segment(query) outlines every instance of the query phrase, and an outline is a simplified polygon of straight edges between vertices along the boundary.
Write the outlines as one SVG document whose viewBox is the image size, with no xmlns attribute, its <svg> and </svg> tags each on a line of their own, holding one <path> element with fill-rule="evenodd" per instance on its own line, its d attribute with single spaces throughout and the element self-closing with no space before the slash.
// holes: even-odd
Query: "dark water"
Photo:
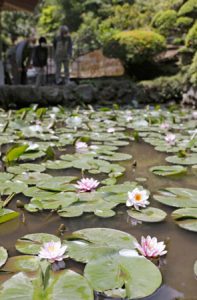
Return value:
<svg viewBox="0 0 197 300">
<path fill-rule="evenodd" d="M 194 263 L 197 258 L 197 241 L 196 234 L 179 228 L 171 219 L 170 214 L 174 209 L 163 205 L 151 199 L 151 206 L 157 207 L 162 209 L 168 213 L 167 219 L 163 222 L 154 224 L 146 223 L 134 225 L 131 221 L 131 218 L 127 216 L 126 209 L 122 205 L 117 208 L 117 215 L 111 218 L 105 219 L 99 218 L 91 214 L 86 214 L 78 218 L 65 219 L 49 212 L 32 214 L 26 212 L 22 215 L 19 220 L 14 220 L 4 224 L 0 225 L 0 241 L 1 245 L 8 249 L 10 256 L 18 255 L 14 247 L 16 240 L 25 234 L 42 232 L 56 234 L 58 228 L 61 223 L 65 224 L 67 232 L 72 232 L 79 229 L 95 227 L 103 227 L 117 229 L 127 232 L 135 236 L 139 241 L 142 235 L 147 236 L 147 235 L 156 236 L 159 241 L 163 240 L 167 241 L 168 253 L 160 268 L 163 276 L 163 286 L 153 295 L 145 299 L 151 300 L 173 300 L 177 299 L 192 300 L 197 300 L 197 282 L 193 270 Z M 140 177 L 148 179 L 141 183 L 145 188 L 149 189 L 152 196 L 159 188 L 170 187 L 174 187 L 197 188 L 197 173 L 192 172 L 191 168 L 188 168 L 188 174 L 178 178 L 171 179 L 154 175 L 148 170 L 152 166 L 166 164 L 165 159 L 166 154 L 155 151 L 152 147 L 142 142 L 138 143 L 133 142 L 130 146 L 120 148 L 121 152 L 132 154 L 137 163 L 136 170 L 126 162 L 120 163 L 127 168 L 126 175 L 118 182 L 122 182 L 127 180 L 132 181 Z M 82 272 L 82 265 L 71 261 L 68 266 L 79 272 Z M 51 171 L 50 173 L 54 175 L 70 175 L 73 173 L 67 170 L 65 171 Z M 18 195 L 12 202 L 9 207 L 18 210 L 15 205 L 15 199 L 24 199 L 24 196 Z M 95 299 L 107 299 L 103 297 L 95 295 Z"/>
</svg>

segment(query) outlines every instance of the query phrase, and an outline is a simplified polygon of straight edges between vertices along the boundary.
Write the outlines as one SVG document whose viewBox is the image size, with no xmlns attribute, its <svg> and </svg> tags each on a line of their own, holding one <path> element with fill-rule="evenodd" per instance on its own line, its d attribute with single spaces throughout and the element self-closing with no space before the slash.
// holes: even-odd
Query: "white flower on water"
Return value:
<svg viewBox="0 0 197 300">
<path fill-rule="evenodd" d="M 111 127 L 107 129 L 107 132 L 110 133 L 114 133 L 115 132 L 115 128 Z"/>
<path fill-rule="evenodd" d="M 135 188 L 132 192 L 128 192 L 128 198 L 126 204 L 126 206 L 131 207 L 133 206 L 136 210 L 139 210 L 140 206 L 141 207 L 145 208 L 149 203 L 150 202 L 146 200 L 149 198 L 149 192 L 146 190 L 145 189 L 141 190 L 139 188 Z"/>
<path fill-rule="evenodd" d="M 146 238 L 142 236 L 141 239 L 141 244 L 136 243 L 136 248 L 143 256 L 153 258 L 161 256 L 166 254 L 168 252 L 165 250 L 166 246 L 162 240 L 162 242 L 158 242 L 156 237 L 150 238 L 152 237 L 148 236 Z"/>
<path fill-rule="evenodd" d="M 160 129 L 164 130 L 168 130 L 170 127 L 169 123 L 165 122 L 160 125 Z"/>
<path fill-rule="evenodd" d="M 77 185 L 74 186 L 80 191 L 78 192 L 90 192 L 96 189 L 97 187 L 100 183 L 101 182 L 97 182 L 99 181 L 92 179 L 94 178 L 83 178 L 79 181 L 77 181 Z"/>
<path fill-rule="evenodd" d="M 165 136 L 165 141 L 170 145 L 175 145 L 176 141 L 176 135 L 172 133 L 170 133 Z"/>
<path fill-rule="evenodd" d="M 51 263 L 53 263 L 57 261 L 62 261 L 65 257 L 64 255 L 67 248 L 67 246 L 62 246 L 60 241 L 56 242 L 52 241 L 50 242 L 44 243 L 43 247 L 40 250 L 38 256 L 42 259 L 46 259 Z"/>
<path fill-rule="evenodd" d="M 88 152 L 88 144 L 87 143 L 78 141 L 79 142 L 76 142 L 75 146 L 77 154 L 78 153 L 84 153 Z"/>
</svg>

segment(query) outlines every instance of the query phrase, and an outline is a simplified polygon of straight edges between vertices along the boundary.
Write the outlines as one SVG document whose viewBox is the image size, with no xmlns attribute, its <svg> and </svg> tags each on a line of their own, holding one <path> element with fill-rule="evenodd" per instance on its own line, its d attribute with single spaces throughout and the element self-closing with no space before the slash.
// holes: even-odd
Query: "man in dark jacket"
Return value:
<svg viewBox="0 0 197 300">
<path fill-rule="evenodd" d="M 36 82 L 36 86 L 44 85 L 46 80 L 45 81 L 46 74 L 46 70 L 48 55 L 47 43 L 46 38 L 42 37 L 39 40 L 39 45 L 35 47 L 33 54 L 33 65 L 36 69 L 37 73 Z"/>
<path fill-rule="evenodd" d="M 62 84 L 61 71 L 62 63 L 64 67 L 64 72 L 65 82 L 66 84 L 69 80 L 69 63 L 72 56 L 72 41 L 70 36 L 68 27 L 66 26 L 61 26 L 60 29 L 60 33 L 54 40 L 55 59 L 56 69 L 56 83 L 58 84 Z"/>
<path fill-rule="evenodd" d="M 15 84 L 26 84 L 27 80 L 27 70 L 30 64 L 32 56 L 33 47 L 36 41 L 35 37 L 33 36 L 28 38 L 23 41 L 19 42 L 16 46 L 16 60 L 18 75 Z"/>
</svg>

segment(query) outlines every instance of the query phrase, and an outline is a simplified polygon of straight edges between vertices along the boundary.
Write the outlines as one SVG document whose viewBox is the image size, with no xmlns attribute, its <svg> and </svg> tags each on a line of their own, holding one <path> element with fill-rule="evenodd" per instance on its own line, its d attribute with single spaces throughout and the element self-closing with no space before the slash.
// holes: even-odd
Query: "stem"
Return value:
<svg viewBox="0 0 197 300">
<path fill-rule="evenodd" d="M 4 202 L 2 206 L 2 207 L 6 207 L 16 194 L 17 193 L 13 193 L 7 197 Z"/>
</svg>

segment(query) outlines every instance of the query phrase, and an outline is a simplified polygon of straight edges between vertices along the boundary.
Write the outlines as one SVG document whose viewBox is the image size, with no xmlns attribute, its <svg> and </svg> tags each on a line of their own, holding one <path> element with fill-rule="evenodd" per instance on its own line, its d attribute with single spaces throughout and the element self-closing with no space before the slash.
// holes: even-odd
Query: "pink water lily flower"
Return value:
<svg viewBox="0 0 197 300">
<path fill-rule="evenodd" d="M 197 111 L 193 111 L 192 113 L 192 117 L 193 119 L 197 119 Z"/>
<path fill-rule="evenodd" d="M 74 186 L 80 191 L 78 192 L 90 192 L 96 189 L 97 187 L 100 183 L 101 182 L 97 182 L 99 181 L 92 179 L 94 178 L 83 178 L 79 181 L 77 181 L 77 185 Z"/>
<path fill-rule="evenodd" d="M 88 152 L 88 144 L 87 143 L 78 141 L 78 143 L 77 141 L 75 145 L 76 151 L 76 152 L 80 153 L 84 153 Z"/>
<path fill-rule="evenodd" d="M 170 133 L 165 136 L 165 141 L 170 145 L 175 145 L 176 141 L 176 135 L 172 133 Z"/>
<path fill-rule="evenodd" d="M 167 122 L 165 122 L 161 124 L 160 127 L 162 130 L 167 130 L 171 127 L 170 126 Z"/>
<path fill-rule="evenodd" d="M 149 192 L 146 190 L 145 189 L 141 190 L 139 188 L 135 188 L 132 192 L 128 192 L 128 198 L 126 204 L 126 206 L 131 207 L 133 206 L 136 210 L 139 210 L 140 207 L 147 207 L 145 206 L 149 204 L 149 201 L 146 200 L 149 198 Z"/>
<path fill-rule="evenodd" d="M 61 242 L 60 241 L 56 242 L 52 241 L 50 242 L 44 243 L 43 247 L 40 250 L 38 256 L 42 259 L 46 259 L 51 263 L 53 263 L 57 261 L 61 261 L 65 258 L 64 254 L 67 248 L 67 246 L 61 246 Z"/>
<path fill-rule="evenodd" d="M 141 239 L 141 244 L 136 243 L 136 248 L 140 253 L 141 254 L 146 257 L 153 258 L 161 256 L 166 254 L 168 252 L 165 250 L 166 246 L 162 240 L 162 242 L 158 242 L 156 237 L 150 238 L 152 237 L 148 236 L 146 238 L 142 236 Z"/>
</svg>

